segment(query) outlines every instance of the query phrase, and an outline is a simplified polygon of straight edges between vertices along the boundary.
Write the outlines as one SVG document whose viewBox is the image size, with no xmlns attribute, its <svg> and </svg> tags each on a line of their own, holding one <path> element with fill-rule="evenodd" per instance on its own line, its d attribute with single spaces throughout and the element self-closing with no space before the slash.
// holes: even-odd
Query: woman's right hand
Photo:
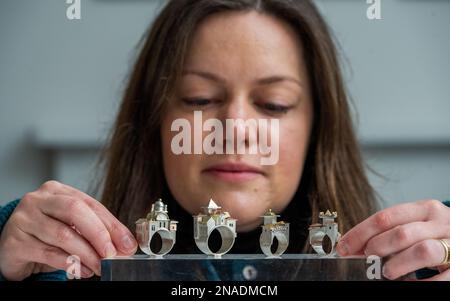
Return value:
<svg viewBox="0 0 450 301">
<path fill-rule="evenodd" d="M 135 253 L 137 248 L 137 242 L 129 230 L 122 224 L 99 202 L 81 191 L 55 181 L 49 181 L 42 185 L 37 191 L 26 194 L 22 199 L 6 223 L 0 236 L 0 272 L 7 280 L 22 280 L 34 273 L 49 272 L 60 270 L 66 270 L 69 264 L 68 257 L 74 254 L 80 258 L 81 266 L 81 277 L 88 278 L 95 274 L 100 275 L 100 259 L 117 255 L 129 256 Z"/>
</svg>

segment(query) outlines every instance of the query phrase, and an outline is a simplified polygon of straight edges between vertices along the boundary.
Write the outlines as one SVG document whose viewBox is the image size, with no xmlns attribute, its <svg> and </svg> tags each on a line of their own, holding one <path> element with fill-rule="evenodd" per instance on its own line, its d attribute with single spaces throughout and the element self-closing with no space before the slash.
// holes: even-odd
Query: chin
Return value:
<svg viewBox="0 0 450 301">
<path fill-rule="evenodd" d="M 226 211 L 230 213 L 231 217 L 237 219 L 237 229 L 240 233 L 242 231 L 244 232 L 252 230 L 262 224 L 262 216 L 267 209 L 268 208 L 262 207 L 263 203 L 259 201 L 255 200 L 242 200 L 242 201 L 230 199 L 223 201 L 218 198 L 218 204 Z"/>
<path fill-rule="evenodd" d="M 257 217 L 256 222 L 252 223 L 251 221 L 245 221 L 248 223 L 241 224 L 238 222 L 236 226 L 237 233 L 238 232 L 249 232 L 258 228 L 262 225 L 262 220 L 263 219 L 259 220 L 261 218 Z"/>
</svg>

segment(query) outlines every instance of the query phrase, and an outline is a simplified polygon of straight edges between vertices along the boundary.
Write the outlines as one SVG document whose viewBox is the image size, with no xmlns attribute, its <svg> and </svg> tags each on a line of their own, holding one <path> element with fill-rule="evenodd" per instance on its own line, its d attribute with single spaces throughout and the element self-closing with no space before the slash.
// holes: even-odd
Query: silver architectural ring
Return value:
<svg viewBox="0 0 450 301">
<path fill-rule="evenodd" d="M 289 243 L 289 223 L 285 223 L 282 221 L 277 222 L 277 217 L 280 217 L 274 213 L 270 209 L 262 216 L 264 221 L 262 228 L 262 232 L 260 236 L 260 245 L 262 252 L 268 257 L 279 257 L 287 250 Z M 276 250 L 272 253 L 272 246 L 275 238 L 277 239 L 278 245 Z"/>
<path fill-rule="evenodd" d="M 194 216 L 194 238 L 197 246 L 204 254 L 217 257 L 219 258 L 230 250 L 234 243 L 236 236 L 236 219 L 231 218 L 228 212 L 223 212 L 219 206 L 212 200 L 210 200 L 208 207 L 202 207 L 204 213 Z M 215 229 L 220 233 L 221 239 L 221 246 L 219 250 L 215 252 L 211 251 L 208 244 L 211 234 Z"/>
<path fill-rule="evenodd" d="M 139 219 L 136 223 L 136 233 L 140 249 L 145 253 L 151 256 L 160 257 L 170 252 L 176 241 L 177 221 L 170 220 L 168 214 L 166 205 L 159 199 L 152 207 L 151 211 L 146 218 Z M 161 248 L 158 250 L 153 250 L 151 244 L 152 241 L 157 233 L 161 239 Z"/>
<path fill-rule="evenodd" d="M 309 240 L 310 244 L 316 253 L 323 256 L 326 255 L 335 255 L 335 247 L 341 236 L 338 230 L 338 224 L 334 221 L 337 216 L 336 212 L 331 213 L 330 211 L 325 212 L 327 213 L 320 212 L 319 216 L 322 220 L 322 223 L 311 225 L 309 228 Z M 325 237 L 328 237 L 331 243 L 330 251 L 326 251 L 323 246 L 323 244 Z"/>
</svg>

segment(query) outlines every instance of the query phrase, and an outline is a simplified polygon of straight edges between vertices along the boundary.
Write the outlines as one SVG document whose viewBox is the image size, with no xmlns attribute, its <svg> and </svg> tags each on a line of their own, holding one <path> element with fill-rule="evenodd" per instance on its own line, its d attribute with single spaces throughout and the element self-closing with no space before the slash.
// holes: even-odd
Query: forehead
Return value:
<svg viewBox="0 0 450 301">
<path fill-rule="evenodd" d="M 229 12 L 216 14 L 209 17 L 200 24 L 193 38 L 186 62 L 187 68 L 192 69 L 210 70 L 219 71 L 225 75 L 250 75 L 256 73 L 260 76 L 266 73 L 275 71 L 294 76 L 300 74 L 303 67 L 302 48 L 300 40 L 294 29 L 282 20 L 269 15 L 252 11 L 250 12 Z"/>
</svg>

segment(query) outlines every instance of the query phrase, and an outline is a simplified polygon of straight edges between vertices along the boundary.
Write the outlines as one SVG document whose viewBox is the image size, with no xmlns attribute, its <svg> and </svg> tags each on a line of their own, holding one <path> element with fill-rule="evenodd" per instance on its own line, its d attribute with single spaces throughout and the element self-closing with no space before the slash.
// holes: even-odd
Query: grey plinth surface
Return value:
<svg viewBox="0 0 450 301">
<path fill-rule="evenodd" d="M 152 258 L 146 255 L 137 255 L 130 257 L 119 257 L 101 260 L 101 281 L 200 281 L 207 280 L 238 281 L 248 280 L 257 281 L 298 281 L 302 280 L 319 281 L 338 281 L 343 280 L 368 281 L 367 271 L 371 264 L 363 257 L 348 257 L 344 258 L 328 257 L 323 257 L 313 254 L 286 254 L 279 258 L 268 259 L 263 255 L 255 254 L 228 254 L 219 259 L 212 258 L 205 255 L 190 254 L 186 255 L 172 255 L 168 254 L 162 259 Z"/>
</svg>

